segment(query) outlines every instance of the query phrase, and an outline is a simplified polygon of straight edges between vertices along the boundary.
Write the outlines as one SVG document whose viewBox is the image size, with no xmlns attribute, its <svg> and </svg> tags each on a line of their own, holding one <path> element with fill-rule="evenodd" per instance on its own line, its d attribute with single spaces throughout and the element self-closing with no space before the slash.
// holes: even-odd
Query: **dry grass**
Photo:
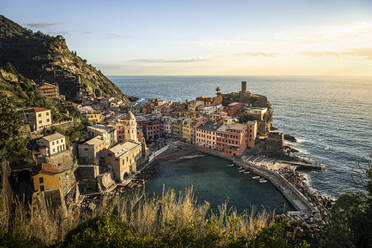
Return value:
<svg viewBox="0 0 372 248">
<path fill-rule="evenodd" d="M 159 197 L 151 197 L 147 198 L 143 191 L 127 196 L 115 197 L 111 199 L 104 198 L 94 212 L 88 215 L 83 213 L 78 210 L 69 210 L 66 216 L 60 209 L 53 211 L 49 211 L 35 203 L 29 206 L 29 210 L 26 211 L 22 204 L 17 201 L 14 213 L 11 223 L 9 216 L 10 210 L 5 208 L 0 217 L 1 224 L 0 225 L 2 231 L 7 233 L 7 230 L 24 235 L 26 237 L 35 237 L 47 244 L 52 244 L 58 240 L 63 240 L 67 233 L 77 227 L 77 225 L 85 220 L 101 215 L 108 212 L 114 213 L 121 221 L 132 229 L 138 236 L 150 235 L 155 237 L 161 234 L 166 234 L 170 235 L 186 229 L 192 227 L 198 237 L 202 238 L 209 234 L 207 230 L 212 230 L 221 237 L 228 235 L 231 237 L 243 236 L 249 239 L 255 236 L 255 234 L 269 223 L 273 221 L 273 215 L 265 211 L 257 214 L 253 211 L 248 215 L 238 215 L 236 211 L 228 210 L 226 204 L 220 206 L 217 212 L 211 211 L 209 203 L 198 204 L 194 196 L 193 189 L 191 188 L 177 194 L 173 189 L 165 192 Z"/>
</svg>

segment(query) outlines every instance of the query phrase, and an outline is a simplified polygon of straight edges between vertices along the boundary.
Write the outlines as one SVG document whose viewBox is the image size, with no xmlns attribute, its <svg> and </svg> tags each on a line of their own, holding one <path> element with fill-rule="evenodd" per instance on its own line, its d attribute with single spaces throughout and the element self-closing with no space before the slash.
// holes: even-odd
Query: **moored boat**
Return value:
<svg viewBox="0 0 372 248">
<path fill-rule="evenodd" d="M 259 176 L 253 176 L 252 179 L 259 179 L 261 177 Z"/>
<path fill-rule="evenodd" d="M 227 167 L 234 167 L 234 164 L 228 164 Z"/>
<path fill-rule="evenodd" d="M 250 171 L 244 171 L 243 174 L 250 174 Z"/>
<path fill-rule="evenodd" d="M 244 173 L 245 171 L 245 169 L 241 169 L 240 168 L 239 173 Z"/>
<path fill-rule="evenodd" d="M 266 180 L 261 180 L 258 182 L 262 183 L 266 183 L 269 182 L 265 179 Z"/>
<path fill-rule="evenodd" d="M 259 181 L 266 180 L 264 179 L 266 178 L 263 177 L 259 178 Z"/>
</svg>

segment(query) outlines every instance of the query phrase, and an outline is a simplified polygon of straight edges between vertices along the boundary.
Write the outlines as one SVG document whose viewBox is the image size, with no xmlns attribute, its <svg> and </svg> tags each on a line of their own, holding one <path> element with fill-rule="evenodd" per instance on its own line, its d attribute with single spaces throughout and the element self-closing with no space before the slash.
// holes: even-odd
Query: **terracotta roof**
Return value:
<svg viewBox="0 0 372 248">
<path fill-rule="evenodd" d="M 33 108 L 32 108 L 24 110 L 24 112 L 36 112 L 34 113 L 39 112 L 48 111 L 49 109 L 37 107 Z"/>
<path fill-rule="evenodd" d="M 41 164 L 41 168 L 39 172 L 39 173 L 42 172 L 50 173 L 55 174 L 61 173 L 60 172 L 60 170 L 54 168 L 49 164 L 43 163 Z"/>
<path fill-rule="evenodd" d="M 41 83 L 38 87 L 39 89 L 44 88 L 56 88 L 57 86 L 56 85 L 45 82 Z"/>
</svg>

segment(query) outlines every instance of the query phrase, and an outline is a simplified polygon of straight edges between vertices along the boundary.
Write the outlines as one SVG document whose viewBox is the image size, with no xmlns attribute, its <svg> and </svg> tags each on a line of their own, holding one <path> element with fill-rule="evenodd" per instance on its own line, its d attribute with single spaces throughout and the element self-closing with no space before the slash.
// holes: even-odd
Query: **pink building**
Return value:
<svg viewBox="0 0 372 248">
<path fill-rule="evenodd" d="M 247 124 L 246 141 L 247 147 L 249 148 L 253 148 L 255 145 L 255 140 L 257 136 L 257 130 L 258 128 L 257 121 L 248 121 Z"/>
<path fill-rule="evenodd" d="M 225 109 L 229 116 L 232 116 L 236 114 L 236 112 L 237 112 L 245 105 L 243 104 L 238 102 L 234 102 L 230 104 L 229 104 Z"/>
<path fill-rule="evenodd" d="M 161 134 L 163 136 L 170 136 L 172 133 L 172 122 L 175 121 L 174 118 L 173 118 L 169 116 L 162 116 L 161 119 L 161 126 L 160 124 Z"/>
<path fill-rule="evenodd" d="M 211 149 L 215 150 L 216 148 L 216 143 L 217 131 L 221 124 L 217 122 L 216 122 L 209 121 L 204 124 L 196 128 L 195 136 L 196 144 L 202 147 Z"/>
<path fill-rule="evenodd" d="M 221 126 L 217 131 L 217 139 L 216 150 L 223 152 L 229 155 L 241 156 L 247 148 L 253 148 L 255 144 L 255 140 L 257 135 L 257 121 L 251 121 L 245 124 L 237 123 L 228 124 Z"/>
<path fill-rule="evenodd" d="M 224 154 L 239 156 L 243 154 L 243 153 L 246 149 L 246 139 L 247 125 L 238 123 L 231 123 L 233 124 L 222 125 L 217 131 L 217 143 L 216 150 L 226 153 Z"/>
</svg>

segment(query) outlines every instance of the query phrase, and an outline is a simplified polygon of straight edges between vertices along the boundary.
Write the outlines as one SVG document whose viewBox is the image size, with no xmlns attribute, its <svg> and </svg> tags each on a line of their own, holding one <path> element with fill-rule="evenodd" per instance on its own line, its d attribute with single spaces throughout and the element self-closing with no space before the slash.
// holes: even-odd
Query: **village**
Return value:
<svg viewBox="0 0 372 248">
<path fill-rule="evenodd" d="M 119 99 L 98 97 L 85 90 L 79 90 L 77 96 L 79 104 L 74 104 L 82 117 L 78 120 L 71 120 L 54 124 L 51 110 L 37 107 L 20 110 L 25 125 L 29 125 L 33 145 L 32 152 L 37 166 L 12 168 L 13 177 L 24 189 L 32 186 L 32 194 L 27 199 L 36 200 L 45 203 L 50 202 L 55 206 L 60 206 L 64 209 L 81 203 L 85 197 L 110 192 L 120 186 L 127 186 L 144 169 L 163 154 L 170 153 L 172 157 L 182 155 L 176 150 L 197 151 L 232 160 L 248 157 L 261 156 L 277 156 L 290 155 L 292 150 L 285 145 L 283 132 L 271 129 L 271 120 L 268 116 L 270 106 L 260 107 L 247 103 L 237 101 L 224 105 L 224 96 L 217 87 L 215 97 L 201 96 L 192 101 L 178 102 L 171 102 L 158 99 L 151 99 L 144 103 L 136 102 L 125 103 Z M 38 94 L 55 100 L 64 96 L 59 95 L 58 85 L 44 82 L 37 86 Z M 79 142 L 70 142 L 71 138 L 62 134 L 64 129 L 69 128 L 76 122 L 84 122 L 86 130 L 79 138 Z M 247 82 L 242 81 L 240 92 L 234 93 L 240 99 L 248 99 L 252 94 L 247 89 Z M 267 162 L 265 168 L 277 170 L 284 167 L 279 163 L 273 163 L 272 169 Z M 242 115 L 247 121 L 242 122 Z"/>
</svg>

